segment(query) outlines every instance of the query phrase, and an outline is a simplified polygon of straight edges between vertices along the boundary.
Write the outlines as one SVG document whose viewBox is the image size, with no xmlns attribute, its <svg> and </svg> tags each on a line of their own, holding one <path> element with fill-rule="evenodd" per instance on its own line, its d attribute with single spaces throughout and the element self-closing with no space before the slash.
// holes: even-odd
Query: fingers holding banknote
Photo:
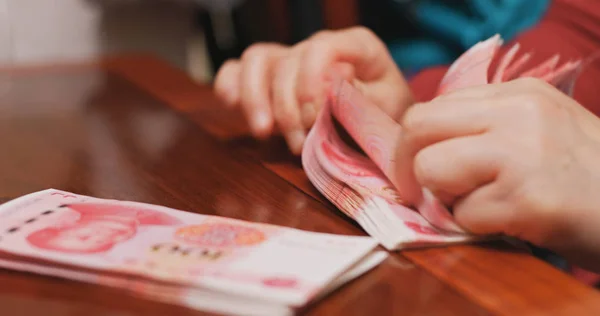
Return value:
<svg viewBox="0 0 600 316">
<path fill-rule="evenodd" d="M 545 83 L 534 79 L 519 79 L 507 83 L 466 88 L 410 108 L 401 119 L 402 135 L 397 148 L 395 178 L 400 193 L 422 186 L 429 189 L 452 206 L 457 223 L 469 231 L 482 234 L 502 233 L 527 240 L 538 245 L 565 252 L 591 253 L 600 242 L 593 232 L 600 224 L 600 214 L 597 210 L 600 203 L 600 142 L 600 120 L 572 99 Z M 416 193 L 409 198 L 418 198 Z"/>
<path fill-rule="evenodd" d="M 336 31 L 323 31 L 293 46 L 265 43 L 256 44 L 248 48 L 239 60 L 230 60 L 221 67 L 215 79 L 215 91 L 224 104 L 231 107 L 240 107 L 245 114 L 253 134 L 258 137 L 264 137 L 272 134 L 276 128 L 283 134 L 292 152 L 300 154 L 307 131 L 312 125 L 325 101 L 327 92 L 333 78 L 332 74 L 340 76 L 353 83 L 364 92 L 367 97 L 389 115 L 396 118 L 412 103 L 412 97 L 407 84 L 388 52 L 383 42 L 363 26 Z"/>
</svg>

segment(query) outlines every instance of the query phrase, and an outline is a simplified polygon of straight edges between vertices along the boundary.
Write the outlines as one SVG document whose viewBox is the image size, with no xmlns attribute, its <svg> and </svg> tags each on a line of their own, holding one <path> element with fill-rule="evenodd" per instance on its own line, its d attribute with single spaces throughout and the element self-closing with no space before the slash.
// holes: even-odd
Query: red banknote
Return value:
<svg viewBox="0 0 600 316">
<path fill-rule="evenodd" d="M 214 216 L 202 215 L 143 203 L 102 199 L 51 189 L 24 196 L 0 206 L 0 268 L 35 273 L 118 288 L 138 296 L 222 314 L 251 315 L 292 315 L 296 309 L 316 300 L 376 266 L 388 255 L 385 251 L 376 251 L 377 243 L 372 237 L 332 235 Z"/>
<path fill-rule="evenodd" d="M 316 122 L 310 131 L 302 153 L 302 163 L 309 179 L 320 192 L 343 212 L 357 222 L 386 248 L 393 250 L 415 247 L 422 247 L 472 241 L 488 237 L 476 236 L 465 233 L 455 222 L 446 207 L 430 192 L 422 189 L 423 202 L 415 208 L 409 207 L 403 200 L 403 192 L 398 192 L 389 180 L 394 172 L 395 145 L 402 133 L 401 127 L 397 124 L 351 84 L 339 79 L 332 87 L 327 101 Z M 497 70 L 493 75 L 489 74 L 490 64 L 503 43 L 499 36 L 495 36 L 472 47 L 452 64 L 439 86 L 438 95 L 458 89 L 491 83 L 502 82 L 522 77 L 535 77 L 548 81 L 570 95 L 581 66 L 581 61 L 570 61 L 560 64 L 558 55 L 531 69 L 523 69 L 531 55 L 526 53 L 515 59 L 519 49 L 518 44 L 511 48 L 501 59 Z M 334 117 L 367 155 L 361 154 L 342 141 L 333 124 Z"/>
</svg>

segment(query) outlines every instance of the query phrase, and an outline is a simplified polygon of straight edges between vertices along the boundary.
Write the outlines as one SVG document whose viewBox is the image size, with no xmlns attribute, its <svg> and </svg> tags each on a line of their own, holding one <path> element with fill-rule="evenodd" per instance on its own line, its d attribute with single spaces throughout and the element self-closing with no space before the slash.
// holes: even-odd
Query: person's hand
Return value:
<svg viewBox="0 0 600 316">
<path fill-rule="evenodd" d="M 396 154 L 395 184 L 410 202 L 418 203 L 422 186 L 428 188 L 447 205 L 451 206 L 457 223 L 468 231 L 478 234 L 504 234 L 522 239 L 556 251 L 589 267 L 600 262 L 600 120 L 572 99 L 542 81 L 527 78 L 501 84 L 473 87 L 441 96 L 427 103 L 417 104 L 407 110 L 400 121 L 402 131 Z M 592 265 L 589 259 L 596 260 Z"/>
<path fill-rule="evenodd" d="M 325 94 L 333 72 L 351 81 L 364 92 L 367 97 L 380 107 L 389 115 L 396 118 L 412 103 L 412 97 L 407 84 L 390 56 L 384 43 L 366 28 L 357 27 L 338 31 L 323 31 L 294 46 L 290 47 L 267 43 L 253 45 L 244 52 L 240 60 L 229 60 L 220 69 L 215 80 L 215 92 L 229 107 L 240 106 L 245 114 L 253 134 L 257 137 L 265 137 L 272 133 L 276 127 L 283 133 L 292 153 L 300 154 L 307 130 L 313 124 L 317 114 L 325 101 Z"/>
</svg>

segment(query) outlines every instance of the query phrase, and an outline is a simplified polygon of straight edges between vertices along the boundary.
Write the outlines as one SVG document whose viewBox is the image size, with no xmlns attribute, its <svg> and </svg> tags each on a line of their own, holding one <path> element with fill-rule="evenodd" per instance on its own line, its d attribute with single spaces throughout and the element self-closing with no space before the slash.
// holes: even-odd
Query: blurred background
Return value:
<svg viewBox="0 0 600 316">
<path fill-rule="evenodd" d="M 187 72 L 199 81 L 208 83 L 225 59 L 240 56 L 244 49 L 255 42 L 266 41 L 294 44 L 323 29 L 338 29 L 361 25 L 369 27 L 384 40 L 399 67 L 409 76 L 426 67 L 449 63 L 470 46 L 499 32 L 506 41 L 538 22 L 548 8 L 549 0 L 260 0 L 0 0 L 0 65 L 31 65 L 89 60 L 100 56 L 128 52 L 146 52 L 155 54 Z"/>
</svg>

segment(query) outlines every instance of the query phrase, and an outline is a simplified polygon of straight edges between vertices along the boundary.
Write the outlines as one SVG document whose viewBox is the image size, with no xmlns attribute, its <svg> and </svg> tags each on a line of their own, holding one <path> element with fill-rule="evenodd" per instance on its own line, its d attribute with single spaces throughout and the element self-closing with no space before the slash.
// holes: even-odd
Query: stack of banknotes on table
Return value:
<svg viewBox="0 0 600 316">
<path fill-rule="evenodd" d="M 474 236 L 463 231 L 454 221 L 450 212 L 427 190 L 423 191 L 424 202 L 416 208 L 409 208 L 389 180 L 389 176 L 393 172 L 394 150 L 392 141 L 401 133 L 401 127 L 393 131 L 381 129 L 382 123 L 390 119 L 349 82 L 340 79 L 333 84 L 328 99 L 307 138 L 302 155 L 303 167 L 313 185 L 341 211 L 356 221 L 369 234 L 377 239 L 386 248 L 390 250 L 440 245 L 472 241 L 494 236 Z M 492 60 L 502 45 L 502 40 L 498 35 L 474 46 L 453 63 L 440 84 L 438 95 L 471 86 L 503 82 L 521 77 L 534 77 L 547 81 L 570 95 L 582 65 L 582 61 L 570 61 L 558 66 L 559 56 L 553 57 L 534 68 L 526 71 L 522 69 L 532 54 L 526 53 L 515 59 L 520 45 L 513 46 L 499 61 L 496 71 L 490 81 L 489 68 Z M 343 141 L 334 126 L 334 117 L 366 154 L 359 153 Z"/>
<path fill-rule="evenodd" d="M 119 288 L 142 297 L 201 310 L 227 314 L 252 315 L 287 315 L 325 295 L 376 266 L 387 257 L 386 251 L 376 251 L 377 241 L 370 237 L 331 235 L 213 216 L 202 215 L 149 204 L 94 198 L 57 190 L 49 189 L 18 198 L 0 206 L 0 267 Z"/>
</svg>

